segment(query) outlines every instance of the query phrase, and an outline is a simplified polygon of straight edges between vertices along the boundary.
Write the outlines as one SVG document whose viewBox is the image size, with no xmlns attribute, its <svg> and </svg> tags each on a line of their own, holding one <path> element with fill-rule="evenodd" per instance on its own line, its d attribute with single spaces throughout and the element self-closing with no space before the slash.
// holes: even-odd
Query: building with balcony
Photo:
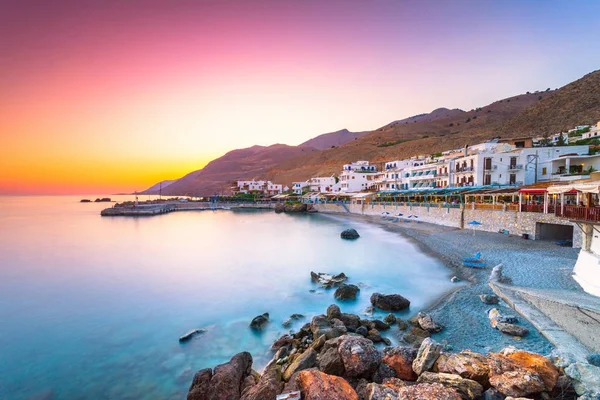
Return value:
<svg viewBox="0 0 600 400">
<path fill-rule="evenodd" d="M 310 185 L 310 181 L 306 181 L 302 182 L 293 182 L 292 185 L 292 190 L 294 194 L 298 195 L 302 195 L 303 193 L 304 188 L 308 188 Z"/>
<path fill-rule="evenodd" d="M 309 190 L 312 192 L 324 193 L 331 192 L 340 192 L 341 186 L 333 175 L 329 177 L 314 177 L 309 180 Z"/>
<path fill-rule="evenodd" d="M 360 160 L 362 161 L 357 161 L 349 164 L 345 164 L 343 167 L 343 171 L 347 171 L 374 172 L 377 170 L 376 166 L 369 163 L 369 161 L 364 161 Z"/>
</svg>

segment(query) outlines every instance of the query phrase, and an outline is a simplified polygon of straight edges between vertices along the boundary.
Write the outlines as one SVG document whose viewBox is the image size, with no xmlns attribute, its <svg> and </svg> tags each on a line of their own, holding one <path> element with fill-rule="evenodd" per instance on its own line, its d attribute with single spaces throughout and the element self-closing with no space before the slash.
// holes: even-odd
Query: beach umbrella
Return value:
<svg viewBox="0 0 600 400">
<path fill-rule="evenodd" d="M 467 224 L 472 226 L 473 234 L 474 235 L 475 233 L 475 229 L 473 228 L 477 225 L 482 225 L 482 223 L 478 221 L 474 220 L 467 223 Z"/>
</svg>

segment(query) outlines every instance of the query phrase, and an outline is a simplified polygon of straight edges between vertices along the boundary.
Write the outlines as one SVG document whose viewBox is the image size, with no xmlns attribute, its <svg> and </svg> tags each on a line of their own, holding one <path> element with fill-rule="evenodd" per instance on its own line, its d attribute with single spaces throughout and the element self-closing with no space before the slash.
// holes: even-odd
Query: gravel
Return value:
<svg viewBox="0 0 600 400">
<path fill-rule="evenodd" d="M 503 275 L 512 278 L 512 285 L 545 289 L 561 289 L 581 291 L 580 287 L 572 278 L 572 271 L 576 261 L 579 249 L 560 247 L 549 241 L 539 241 L 525 240 L 520 237 L 493 233 L 452 228 L 424 223 L 394 223 L 383 220 L 379 217 L 368 216 L 346 215 L 346 217 L 374 223 L 390 231 L 397 232 L 412 240 L 426 252 L 438 258 L 455 271 L 455 275 L 471 283 L 459 286 L 457 290 L 430 307 L 429 311 L 435 320 L 443 324 L 446 329 L 432 337 L 446 344 L 454 350 L 471 349 L 478 352 L 497 351 L 510 345 L 546 355 L 554 348 L 529 322 L 519 316 L 519 324 L 529 330 L 530 334 L 520 339 L 505 335 L 490 326 L 486 312 L 492 307 L 480 301 L 479 294 L 493 294 L 487 283 L 492 268 L 498 264 L 503 263 Z M 462 257 L 472 257 L 478 250 L 487 264 L 485 269 L 462 268 Z M 497 306 L 504 315 L 516 313 L 501 301 Z"/>
</svg>

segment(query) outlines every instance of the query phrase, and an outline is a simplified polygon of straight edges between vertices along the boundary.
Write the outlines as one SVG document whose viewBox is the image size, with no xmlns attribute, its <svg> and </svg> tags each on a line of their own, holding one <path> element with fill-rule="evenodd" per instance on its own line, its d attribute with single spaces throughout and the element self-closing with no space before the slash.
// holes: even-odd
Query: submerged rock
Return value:
<svg viewBox="0 0 600 400">
<path fill-rule="evenodd" d="M 513 336 L 516 336 L 521 337 L 525 336 L 529 333 L 528 329 L 517 325 L 508 323 L 499 322 L 496 324 L 496 328 L 503 333 Z"/>
<path fill-rule="evenodd" d="M 340 284 L 336 290 L 334 294 L 334 298 L 338 300 L 352 300 L 356 299 L 356 295 L 360 290 L 358 286 L 350 284 Z"/>
<path fill-rule="evenodd" d="M 262 330 L 264 327 L 269 321 L 269 316 L 268 312 L 258 316 L 254 318 L 251 322 L 249 326 L 253 329 L 256 330 Z"/>
<path fill-rule="evenodd" d="M 390 313 L 384 317 L 383 322 L 384 322 L 389 325 L 394 325 L 392 324 L 396 323 L 397 319 L 395 315 L 391 313 Z"/>
<path fill-rule="evenodd" d="M 204 329 L 194 329 L 192 330 L 191 330 L 186 333 L 179 338 L 179 342 L 184 342 L 189 341 L 193 337 L 197 335 L 199 335 L 206 332 L 206 330 Z"/>
<path fill-rule="evenodd" d="M 489 294 L 481 294 L 480 297 L 481 301 L 485 303 L 490 305 L 499 303 L 499 299 L 498 296 Z"/>
<path fill-rule="evenodd" d="M 400 311 L 405 309 L 410 306 L 410 301 L 402 296 L 398 294 L 394 294 L 386 295 L 378 293 L 373 293 L 370 299 L 372 305 L 380 309 L 387 311 Z"/>
<path fill-rule="evenodd" d="M 316 273 L 311 270 L 311 277 L 312 281 L 320 285 L 325 288 L 332 288 L 330 287 L 338 286 L 348 279 L 348 278 L 343 272 L 337 275 L 332 275 L 325 273 Z"/>
<path fill-rule="evenodd" d="M 294 313 L 296 314 L 293 314 L 287 319 L 282 323 L 282 326 L 287 328 L 291 326 L 292 325 L 294 321 L 298 321 L 305 318 L 304 315 Z"/>
<path fill-rule="evenodd" d="M 346 229 L 348 230 L 344 230 L 341 234 L 341 238 L 344 239 L 356 239 L 360 237 L 360 236 L 356 230 L 354 229 Z"/>
</svg>

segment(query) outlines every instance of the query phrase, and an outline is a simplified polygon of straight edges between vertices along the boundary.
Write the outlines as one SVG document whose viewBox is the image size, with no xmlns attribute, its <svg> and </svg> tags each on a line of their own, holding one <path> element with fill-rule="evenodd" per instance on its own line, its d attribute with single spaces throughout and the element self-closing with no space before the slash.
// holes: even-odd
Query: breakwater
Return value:
<svg viewBox="0 0 600 400">
<path fill-rule="evenodd" d="M 208 202 L 183 202 L 174 201 L 170 202 L 151 203 L 131 204 L 115 204 L 115 206 L 101 210 L 101 216 L 148 216 L 159 215 L 179 211 L 192 211 L 215 210 L 246 209 L 274 209 L 277 203 L 255 203 L 251 202 L 247 203 L 223 202 L 214 203 Z"/>
</svg>

